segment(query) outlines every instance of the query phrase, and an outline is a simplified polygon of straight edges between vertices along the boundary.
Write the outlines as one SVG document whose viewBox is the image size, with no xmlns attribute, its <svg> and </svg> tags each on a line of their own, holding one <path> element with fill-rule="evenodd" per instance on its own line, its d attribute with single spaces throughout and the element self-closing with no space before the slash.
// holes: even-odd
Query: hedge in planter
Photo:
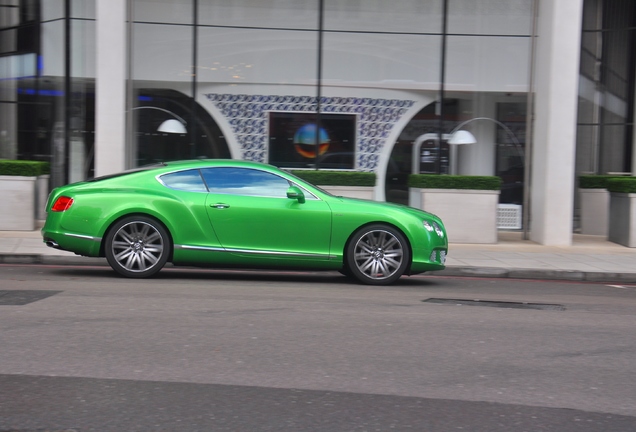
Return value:
<svg viewBox="0 0 636 432">
<path fill-rule="evenodd" d="M 433 189 L 488 190 L 501 190 L 502 181 L 500 177 L 492 176 L 475 176 L 420 174 L 410 174 L 408 183 L 410 188 Z"/>
<path fill-rule="evenodd" d="M 623 193 L 636 193 L 636 177 L 624 177 L 620 178 L 613 178 L 607 181 L 607 188 L 610 192 Z"/>
<path fill-rule="evenodd" d="M 49 174 L 50 166 L 48 162 L 34 161 L 0 159 L 0 176 L 36 177 L 42 175 Z"/>
<path fill-rule="evenodd" d="M 608 225 L 610 198 L 609 193 L 607 190 L 608 184 L 611 180 L 625 178 L 625 176 L 607 175 L 582 175 L 578 178 L 580 202 L 580 234 L 608 236 Z"/>
<path fill-rule="evenodd" d="M 340 171 L 314 170 L 295 170 L 291 173 L 298 177 L 315 185 L 326 186 L 362 186 L 371 187 L 375 186 L 376 176 L 374 172 Z"/>
<path fill-rule="evenodd" d="M 581 175 L 579 178 L 579 187 L 582 189 L 607 189 L 609 181 L 615 179 L 624 179 L 629 177 L 624 176 L 602 175 Z"/>
</svg>

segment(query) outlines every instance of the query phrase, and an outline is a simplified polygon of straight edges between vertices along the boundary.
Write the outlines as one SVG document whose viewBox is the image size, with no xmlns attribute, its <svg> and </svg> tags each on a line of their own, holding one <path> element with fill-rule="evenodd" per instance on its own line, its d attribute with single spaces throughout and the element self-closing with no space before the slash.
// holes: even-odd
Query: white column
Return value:
<svg viewBox="0 0 636 432">
<path fill-rule="evenodd" d="M 575 187 L 575 162 L 577 106 L 582 10 L 583 0 L 540 0 L 537 48 L 535 112 L 535 124 L 532 155 L 530 239 L 541 244 L 560 246 L 572 245 L 573 210 Z"/>
<path fill-rule="evenodd" d="M 99 176 L 120 171 L 126 168 L 126 149 L 125 145 L 126 129 L 125 117 L 126 100 L 127 24 L 126 20 L 127 0 L 96 0 L 96 104 L 95 175 Z"/>
</svg>

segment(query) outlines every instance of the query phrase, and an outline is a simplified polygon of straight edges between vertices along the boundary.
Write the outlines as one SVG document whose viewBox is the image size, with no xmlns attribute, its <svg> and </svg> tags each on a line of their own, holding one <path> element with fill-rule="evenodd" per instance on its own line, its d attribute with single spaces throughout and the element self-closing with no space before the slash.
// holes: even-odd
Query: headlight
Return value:
<svg viewBox="0 0 636 432">
<path fill-rule="evenodd" d="M 440 226 L 435 222 L 433 222 L 433 224 L 435 231 L 438 235 L 438 236 L 443 238 L 444 237 L 444 233 Z"/>
<path fill-rule="evenodd" d="M 438 236 L 442 238 L 444 237 L 444 233 L 440 225 L 436 222 L 432 222 L 432 223 L 425 220 L 422 222 L 424 227 L 427 231 L 431 232 L 435 231 Z"/>
</svg>

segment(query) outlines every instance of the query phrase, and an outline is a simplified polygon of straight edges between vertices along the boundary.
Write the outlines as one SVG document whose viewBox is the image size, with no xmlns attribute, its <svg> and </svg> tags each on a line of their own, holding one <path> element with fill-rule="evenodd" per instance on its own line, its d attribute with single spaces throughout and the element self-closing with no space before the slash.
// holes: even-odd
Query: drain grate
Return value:
<svg viewBox="0 0 636 432">
<path fill-rule="evenodd" d="M 0 432 L 79 432 L 79 429 L 11 429 L 9 430 L 0 430 Z"/>
<path fill-rule="evenodd" d="M 62 292 L 63 291 L 45 290 L 0 290 L 0 305 L 10 305 L 19 306 L 31 303 L 44 299 Z"/>
<path fill-rule="evenodd" d="M 79 429 L 11 429 L 9 430 L 0 430 L 0 432 L 79 432 Z"/>
<path fill-rule="evenodd" d="M 502 308 L 520 309 L 543 310 L 555 310 L 562 311 L 566 309 L 563 305 L 555 304 L 530 303 L 524 302 L 489 301 L 485 300 L 450 299 L 437 298 L 430 298 L 422 301 L 426 303 L 443 304 L 448 304 L 462 306 L 480 306 Z"/>
</svg>

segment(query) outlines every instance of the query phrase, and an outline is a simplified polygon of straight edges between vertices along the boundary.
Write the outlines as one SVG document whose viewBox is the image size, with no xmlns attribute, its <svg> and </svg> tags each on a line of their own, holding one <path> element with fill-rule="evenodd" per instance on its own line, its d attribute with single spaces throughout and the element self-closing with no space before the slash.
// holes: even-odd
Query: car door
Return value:
<svg viewBox="0 0 636 432">
<path fill-rule="evenodd" d="M 327 203 L 306 192 L 304 201 L 286 197 L 291 184 L 288 180 L 276 174 L 262 170 L 238 167 L 215 167 L 201 170 L 209 191 L 206 201 L 206 207 L 210 221 L 223 247 L 235 254 L 268 257 L 284 257 L 288 259 L 328 259 L 331 235 L 331 211 Z"/>
</svg>

